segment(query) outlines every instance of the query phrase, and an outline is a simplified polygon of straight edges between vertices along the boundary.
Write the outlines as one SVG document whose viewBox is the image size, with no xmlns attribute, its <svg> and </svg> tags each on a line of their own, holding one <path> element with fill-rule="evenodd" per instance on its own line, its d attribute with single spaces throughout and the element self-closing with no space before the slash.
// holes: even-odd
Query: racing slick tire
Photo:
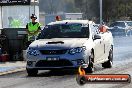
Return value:
<svg viewBox="0 0 132 88">
<path fill-rule="evenodd" d="M 37 76 L 38 72 L 38 70 L 34 69 L 30 69 L 26 68 L 26 70 L 28 74 L 28 76 Z"/>
<path fill-rule="evenodd" d="M 111 68 L 113 64 L 113 46 L 111 46 L 111 48 L 109 52 L 108 61 L 103 63 L 102 62 L 102 67 L 107 68 Z"/>
</svg>

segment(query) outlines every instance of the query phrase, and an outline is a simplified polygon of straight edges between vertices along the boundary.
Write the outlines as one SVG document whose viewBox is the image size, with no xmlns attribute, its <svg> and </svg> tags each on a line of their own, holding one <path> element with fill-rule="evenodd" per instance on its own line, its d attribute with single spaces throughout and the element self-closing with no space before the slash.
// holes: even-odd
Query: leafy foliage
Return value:
<svg viewBox="0 0 132 88">
<path fill-rule="evenodd" d="M 43 12 L 50 14 L 54 14 L 60 12 L 79 12 L 78 8 L 75 7 L 74 0 L 41 0 L 39 1 L 40 11 Z"/>
<path fill-rule="evenodd" d="M 131 10 L 132 6 L 132 0 L 103 0 L 103 17 L 105 21 L 114 20 L 121 20 L 121 18 L 122 18 L 125 17 L 123 18 L 130 17 L 131 19 L 132 13 L 132 8 Z"/>
<path fill-rule="evenodd" d="M 40 0 L 40 11 L 43 12 L 49 13 L 52 14 L 60 12 L 72 12 L 70 13 L 77 12 L 82 12 L 83 14 L 84 19 L 94 18 L 95 16 L 96 20 L 99 20 L 99 0 Z M 103 2 L 103 20 L 107 22 L 108 21 L 118 20 L 124 17 L 128 17 L 132 18 L 132 0 L 102 0 Z"/>
<path fill-rule="evenodd" d="M 118 20 L 122 20 L 122 18 L 131 18 L 132 20 L 132 8 L 131 10 L 132 6 L 132 0 L 102 0 L 103 2 L 103 20 L 107 22 L 108 21 Z M 97 17 L 98 19 L 99 15 L 99 0 L 75 0 L 75 3 L 76 7 L 80 8 L 81 11 L 84 12 L 88 19 L 88 17 L 89 17 L 93 18 L 91 17 Z M 91 14 L 93 16 L 91 16 L 87 14 Z"/>
</svg>

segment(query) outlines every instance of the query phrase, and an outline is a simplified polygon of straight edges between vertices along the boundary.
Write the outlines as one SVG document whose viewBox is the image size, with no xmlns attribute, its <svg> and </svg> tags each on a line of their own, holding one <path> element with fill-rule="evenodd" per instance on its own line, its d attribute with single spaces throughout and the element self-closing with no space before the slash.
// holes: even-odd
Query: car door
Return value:
<svg viewBox="0 0 132 88">
<path fill-rule="evenodd" d="M 103 50 L 102 55 L 100 59 L 100 60 L 104 60 L 104 59 L 108 58 L 108 56 L 111 44 L 110 46 L 110 37 L 108 32 L 104 32 L 106 33 L 102 33 L 101 35 L 102 41 L 102 45 L 103 49 L 102 52 Z"/>
<path fill-rule="evenodd" d="M 99 33 L 99 29 L 95 27 L 93 27 L 93 37 L 96 35 L 97 35 L 101 36 L 101 39 L 95 39 L 93 38 L 93 41 L 95 45 L 94 50 L 94 62 L 99 62 L 101 60 L 102 56 L 104 53 L 104 44 L 103 39 L 101 34 Z M 94 25 L 93 24 L 93 26 L 94 26 Z"/>
</svg>

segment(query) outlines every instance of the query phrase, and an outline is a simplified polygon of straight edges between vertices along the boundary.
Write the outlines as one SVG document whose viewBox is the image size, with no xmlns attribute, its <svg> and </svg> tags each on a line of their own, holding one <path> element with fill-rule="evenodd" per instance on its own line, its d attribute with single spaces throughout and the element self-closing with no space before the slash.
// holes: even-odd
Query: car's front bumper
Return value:
<svg viewBox="0 0 132 88">
<path fill-rule="evenodd" d="M 28 56 L 27 62 L 27 66 L 25 66 L 29 69 L 47 70 L 54 69 L 68 69 L 73 68 L 71 69 L 76 68 L 77 68 L 83 64 L 86 64 L 88 59 L 88 55 L 86 55 L 83 53 L 77 53 L 79 54 L 72 55 L 54 55 L 40 56 Z M 50 60 L 52 61 L 47 61 L 46 58 L 49 57 L 56 57 L 59 56 L 60 59 L 55 61 L 54 61 Z"/>
<path fill-rule="evenodd" d="M 82 65 L 86 63 L 82 60 L 80 60 L 84 62 L 80 63 L 82 62 L 78 63 L 77 61 L 70 61 L 72 62 L 69 61 L 65 63 L 63 62 L 58 62 L 58 63 L 54 62 L 49 62 L 41 60 L 36 61 L 38 62 L 34 61 L 27 61 L 27 66 L 26 67 L 30 69 L 36 69 L 40 70 L 38 69 L 43 70 L 57 69 L 68 69 L 73 68 L 71 69 L 76 68 L 77 68 Z M 60 63 L 62 64 L 57 64 Z M 47 63 L 47 64 L 46 65 L 46 63 Z M 52 63 L 52 64 L 51 65 L 51 63 Z"/>
<path fill-rule="evenodd" d="M 69 66 L 65 67 L 26 67 L 27 69 L 31 69 L 44 70 L 48 70 L 61 69 L 78 69 L 79 66 L 76 67 L 72 66 L 67 67 Z"/>
</svg>

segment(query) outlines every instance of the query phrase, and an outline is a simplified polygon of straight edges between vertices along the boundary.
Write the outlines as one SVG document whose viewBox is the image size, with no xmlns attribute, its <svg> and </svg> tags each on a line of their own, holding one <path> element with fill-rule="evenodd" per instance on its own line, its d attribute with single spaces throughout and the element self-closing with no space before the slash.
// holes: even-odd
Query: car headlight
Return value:
<svg viewBox="0 0 132 88">
<path fill-rule="evenodd" d="M 36 49 L 30 48 L 29 48 L 27 53 L 30 55 L 34 55 L 35 56 L 39 55 L 38 51 Z"/>
<path fill-rule="evenodd" d="M 81 52 L 86 50 L 86 47 L 84 46 L 82 47 L 73 48 L 69 50 L 69 54 L 72 54 L 81 53 Z"/>
</svg>

